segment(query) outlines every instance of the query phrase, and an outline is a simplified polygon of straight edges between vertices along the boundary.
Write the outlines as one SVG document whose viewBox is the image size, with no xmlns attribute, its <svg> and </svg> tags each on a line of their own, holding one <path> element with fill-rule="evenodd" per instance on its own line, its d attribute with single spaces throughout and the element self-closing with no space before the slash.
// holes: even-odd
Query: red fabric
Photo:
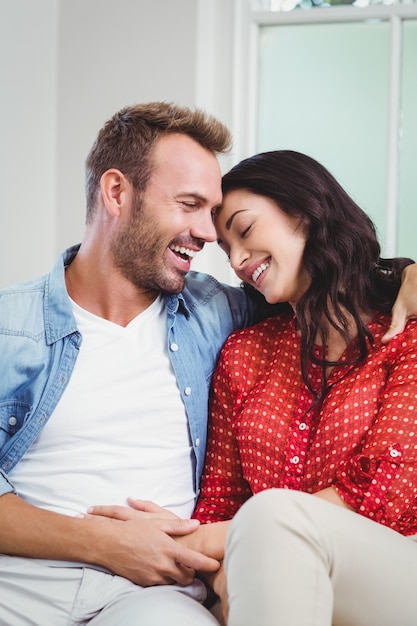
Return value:
<svg viewBox="0 0 417 626">
<path fill-rule="evenodd" d="M 409 322 L 404 333 L 396 337 L 385 347 L 380 340 L 390 324 L 389 317 L 377 313 L 368 325 L 375 340 L 365 361 L 359 365 L 333 368 L 328 380 L 332 387 L 321 406 L 309 410 L 315 398 L 301 379 L 299 360 L 300 341 L 291 317 L 287 315 L 271 318 L 254 327 L 233 333 L 226 343 L 213 378 L 207 457 L 195 517 L 205 523 L 230 519 L 250 495 L 271 487 L 289 488 L 312 493 L 333 485 L 343 499 L 359 513 L 407 535 L 417 533 L 417 320 Z M 310 373 L 315 388 L 319 387 L 321 367 L 312 365 Z"/>
</svg>

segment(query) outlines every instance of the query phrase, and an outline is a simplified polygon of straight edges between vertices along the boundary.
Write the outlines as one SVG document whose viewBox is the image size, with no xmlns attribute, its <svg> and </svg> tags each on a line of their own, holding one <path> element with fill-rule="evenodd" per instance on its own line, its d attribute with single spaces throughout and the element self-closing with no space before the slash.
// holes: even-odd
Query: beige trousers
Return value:
<svg viewBox="0 0 417 626">
<path fill-rule="evenodd" d="M 229 603 L 229 626 L 417 626 L 417 537 L 405 537 L 390 529 L 312 495 L 283 489 L 271 489 L 252 497 L 239 511 L 232 522 L 227 539 L 225 566 L 228 581 Z"/>
<path fill-rule="evenodd" d="M 185 588 L 177 586 L 140 587 L 123 578 L 89 568 L 52 566 L 35 560 L 0 555 L 0 626 L 201 626 L 219 626 L 214 616 L 199 603 L 205 598 L 205 590 L 200 580 Z"/>
</svg>

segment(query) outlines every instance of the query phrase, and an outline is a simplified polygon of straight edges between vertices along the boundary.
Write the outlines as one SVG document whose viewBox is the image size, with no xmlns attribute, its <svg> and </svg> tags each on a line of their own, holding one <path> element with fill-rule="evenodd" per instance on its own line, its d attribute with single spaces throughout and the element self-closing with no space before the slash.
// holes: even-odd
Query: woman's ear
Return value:
<svg viewBox="0 0 417 626">
<path fill-rule="evenodd" d="M 126 203 L 131 194 L 131 183 L 126 178 L 123 173 L 116 169 L 109 169 L 103 173 L 100 182 L 100 187 L 103 203 L 110 215 L 117 218 L 121 215 L 123 207 Z"/>
</svg>

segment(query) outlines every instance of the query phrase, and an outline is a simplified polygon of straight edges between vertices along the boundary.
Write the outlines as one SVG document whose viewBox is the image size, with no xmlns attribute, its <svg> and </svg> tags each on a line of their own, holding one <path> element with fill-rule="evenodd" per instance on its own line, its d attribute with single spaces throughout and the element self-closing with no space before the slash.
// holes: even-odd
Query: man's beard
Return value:
<svg viewBox="0 0 417 626">
<path fill-rule="evenodd" d="M 158 292 L 177 293 L 183 291 L 185 275 L 179 271 L 173 270 L 169 271 L 165 269 L 163 261 L 166 248 L 162 242 L 162 238 L 156 227 L 155 223 L 146 213 L 140 198 L 136 196 L 132 210 L 131 218 L 124 230 L 119 233 L 116 239 L 112 242 L 111 249 L 114 264 L 128 280 L 140 290 L 153 290 Z"/>
</svg>

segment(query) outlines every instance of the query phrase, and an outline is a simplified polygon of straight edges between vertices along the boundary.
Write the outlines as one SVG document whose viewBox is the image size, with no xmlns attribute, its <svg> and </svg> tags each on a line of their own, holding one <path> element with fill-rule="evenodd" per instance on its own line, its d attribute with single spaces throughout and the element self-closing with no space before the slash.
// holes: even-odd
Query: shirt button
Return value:
<svg viewBox="0 0 417 626">
<path fill-rule="evenodd" d="M 303 431 L 307 429 L 307 424 L 305 423 L 301 423 L 299 426 L 299 430 Z"/>
<path fill-rule="evenodd" d="M 191 387 L 186 387 L 184 390 L 185 395 L 190 396 L 192 392 Z"/>
<path fill-rule="evenodd" d="M 390 450 L 390 456 L 394 458 L 401 456 L 401 452 L 395 449 L 391 449 L 393 450 Z"/>
<path fill-rule="evenodd" d="M 170 350 L 174 352 L 178 351 L 178 345 L 176 343 L 172 343 L 170 347 L 172 349 Z"/>
<path fill-rule="evenodd" d="M 9 425 L 12 426 L 16 425 L 17 421 L 16 417 L 15 416 L 11 416 L 9 419 Z"/>
<path fill-rule="evenodd" d="M 297 456 L 295 456 L 290 460 L 292 464 L 298 464 L 300 460 L 301 459 Z"/>
<path fill-rule="evenodd" d="M 195 445 L 197 448 L 200 444 L 200 439 L 198 438 L 197 437 L 195 441 Z"/>
</svg>

